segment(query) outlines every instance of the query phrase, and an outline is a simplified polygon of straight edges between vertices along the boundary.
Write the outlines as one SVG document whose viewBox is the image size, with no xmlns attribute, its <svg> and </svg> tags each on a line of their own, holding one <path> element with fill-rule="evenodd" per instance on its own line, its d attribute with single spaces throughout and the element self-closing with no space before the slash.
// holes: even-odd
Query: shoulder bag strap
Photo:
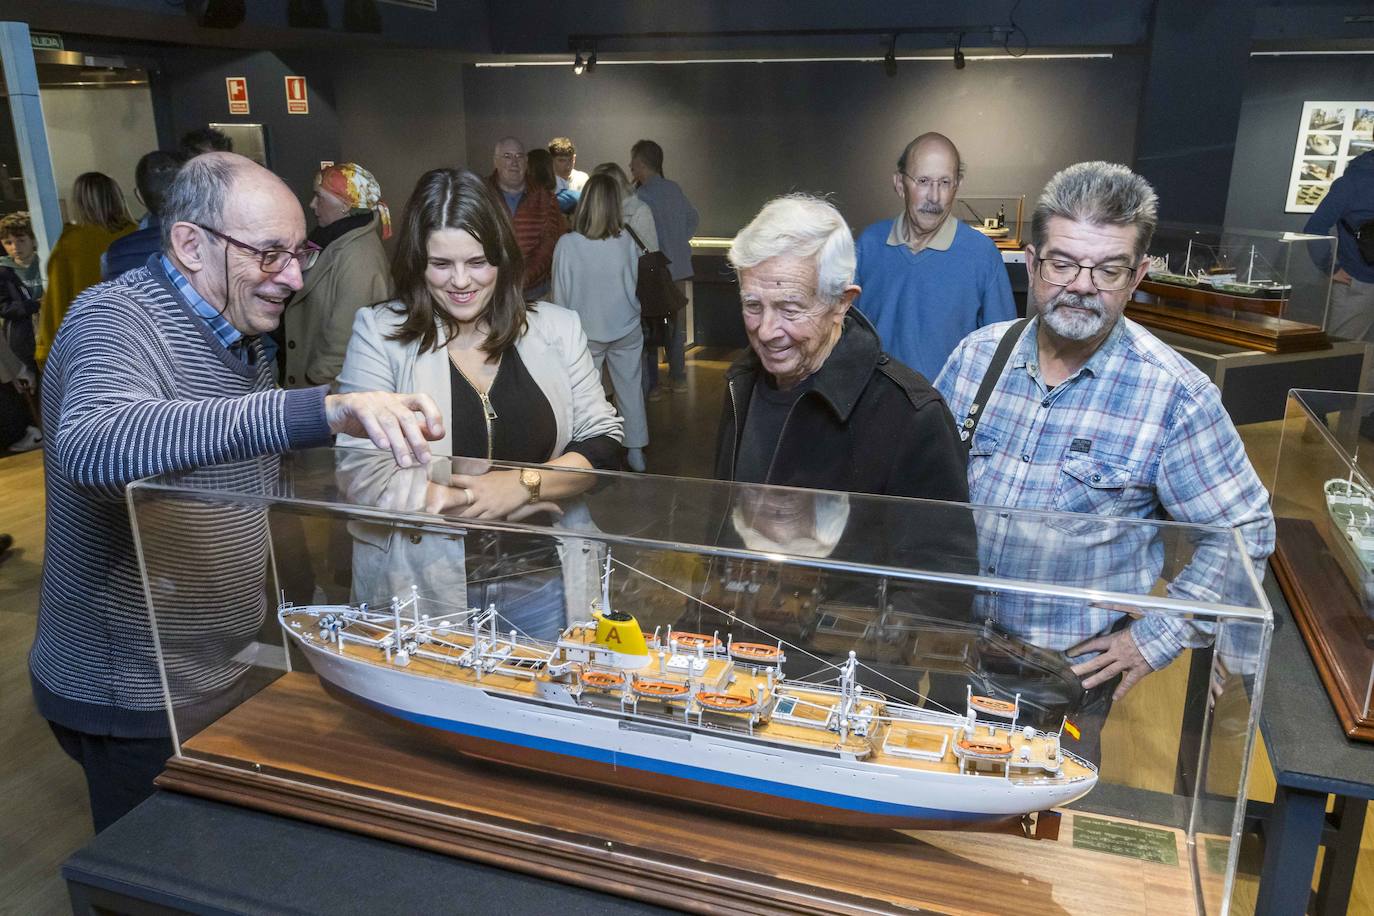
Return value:
<svg viewBox="0 0 1374 916">
<path fill-rule="evenodd" d="M 628 223 L 623 223 L 623 227 L 641 250 L 641 252 L 647 254 L 648 252 L 647 248 Z"/>
<path fill-rule="evenodd" d="M 979 388 L 960 427 L 960 437 L 970 451 L 973 443 L 973 435 L 982 415 L 986 413 L 984 409 L 1000 378 L 1015 346 L 1025 328 L 1031 319 L 1023 318 L 1013 323 L 1003 335 L 982 380 Z"/>
</svg>

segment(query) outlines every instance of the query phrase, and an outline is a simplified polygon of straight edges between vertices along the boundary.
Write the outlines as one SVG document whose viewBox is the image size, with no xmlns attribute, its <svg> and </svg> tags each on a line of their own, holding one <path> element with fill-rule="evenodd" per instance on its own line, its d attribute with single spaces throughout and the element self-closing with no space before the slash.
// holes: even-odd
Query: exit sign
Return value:
<svg viewBox="0 0 1374 916">
<path fill-rule="evenodd" d="M 35 32 L 31 32 L 31 47 L 35 50 L 55 50 L 59 51 L 64 50 L 64 45 L 62 36 L 55 33 Z"/>
</svg>

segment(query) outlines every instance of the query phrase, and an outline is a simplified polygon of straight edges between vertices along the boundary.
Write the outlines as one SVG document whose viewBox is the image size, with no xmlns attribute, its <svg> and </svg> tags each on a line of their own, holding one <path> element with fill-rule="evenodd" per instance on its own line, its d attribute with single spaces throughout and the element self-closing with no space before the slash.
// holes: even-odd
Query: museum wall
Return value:
<svg viewBox="0 0 1374 916">
<path fill-rule="evenodd" d="M 490 172 L 492 146 L 501 136 L 514 135 L 533 145 L 564 133 L 578 143 L 578 165 L 586 170 L 605 159 L 627 164 L 631 145 L 643 136 L 658 141 L 665 149 L 665 175 L 680 182 L 702 213 L 701 234 L 732 236 L 770 196 L 796 190 L 831 194 L 855 228 L 892 215 L 896 207 L 890 179 L 903 144 L 924 130 L 944 131 L 960 146 L 968 170 L 963 195 L 1023 194 L 1032 199 L 1057 167 L 1086 158 L 1132 161 L 1143 66 L 1138 55 L 1120 54 L 1109 60 L 970 61 L 963 71 L 944 61 L 902 62 L 896 78 L 887 78 L 877 63 L 696 64 L 604 67 L 578 78 L 567 68 L 465 68 L 464 91 L 468 161 L 479 171 Z"/>
<path fill-rule="evenodd" d="M 1299 123 L 1305 101 L 1374 100 L 1374 56 L 1351 55 L 1341 56 L 1251 57 L 1246 78 L 1225 220 L 1228 227 L 1284 231 L 1301 230 L 1309 215 L 1284 213 Z"/>
<path fill-rule="evenodd" d="M 335 68 L 333 79 L 339 124 L 339 141 L 342 159 L 360 162 L 374 174 L 397 222 L 417 177 L 430 168 L 463 164 L 466 158 L 466 136 L 463 103 L 463 68 L 456 55 L 445 52 L 370 51 L 349 56 L 348 62 Z"/>
<path fill-rule="evenodd" d="M 154 100 L 164 108 L 166 126 L 159 136 L 164 147 L 173 148 L 183 132 L 212 122 L 264 124 L 269 165 L 308 203 L 320 160 L 340 159 L 339 121 L 335 108 L 330 66 L 317 57 L 300 52 L 249 52 L 186 50 L 167 50 L 160 55 L 160 70 L 153 78 Z M 309 114 L 287 114 L 284 76 L 300 75 L 307 76 Z M 249 115 L 228 115 L 225 77 L 242 76 L 248 80 L 250 111 Z"/>
</svg>

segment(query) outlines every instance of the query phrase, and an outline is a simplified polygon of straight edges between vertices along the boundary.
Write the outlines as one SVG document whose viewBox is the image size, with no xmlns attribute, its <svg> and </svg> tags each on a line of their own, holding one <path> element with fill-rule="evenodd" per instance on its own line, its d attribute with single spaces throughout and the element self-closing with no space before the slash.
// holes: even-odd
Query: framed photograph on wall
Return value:
<svg viewBox="0 0 1374 916">
<path fill-rule="evenodd" d="M 1290 213 L 1310 213 L 1314 211 L 1336 178 L 1341 177 L 1350 160 L 1374 148 L 1374 101 L 1305 101 L 1298 130 L 1285 210 Z"/>
</svg>

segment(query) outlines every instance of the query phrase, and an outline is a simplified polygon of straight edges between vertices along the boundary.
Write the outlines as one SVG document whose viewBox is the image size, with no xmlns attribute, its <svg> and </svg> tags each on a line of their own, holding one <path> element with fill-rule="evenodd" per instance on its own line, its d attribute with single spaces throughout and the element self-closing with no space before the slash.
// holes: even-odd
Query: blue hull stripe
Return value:
<svg viewBox="0 0 1374 916">
<path fill-rule="evenodd" d="M 611 766 L 629 768 L 756 793 L 785 798 L 821 806 L 876 815 L 944 822 L 958 821 L 973 822 L 999 819 L 1008 815 L 985 814 L 910 806 L 822 791 L 614 751 L 449 720 L 392 707 L 355 694 L 333 685 L 363 703 L 389 715 L 430 728 L 606 764 Z"/>
</svg>

